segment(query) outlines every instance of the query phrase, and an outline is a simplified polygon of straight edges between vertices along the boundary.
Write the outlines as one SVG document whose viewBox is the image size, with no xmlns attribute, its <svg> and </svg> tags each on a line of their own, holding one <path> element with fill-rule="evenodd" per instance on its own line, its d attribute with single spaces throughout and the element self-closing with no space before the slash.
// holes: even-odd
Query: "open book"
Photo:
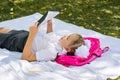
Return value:
<svg viewBox="0 0 120 80">
<path fill-rule="evenodd" d="M 50 11 L 46 12 L 38 21 L 38 24 L 42 24 L 40 25 L 44 24 L 49 20 L 50 20 L 59 14 L 59 12 L 57 11 Z"/>
</svg>

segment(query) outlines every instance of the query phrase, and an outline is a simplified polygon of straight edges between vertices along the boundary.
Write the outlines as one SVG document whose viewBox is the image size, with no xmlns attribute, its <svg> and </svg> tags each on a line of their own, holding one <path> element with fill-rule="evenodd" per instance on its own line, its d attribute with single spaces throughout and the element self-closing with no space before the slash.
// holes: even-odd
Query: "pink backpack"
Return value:
<svg viewBox="0 0 120 80">
<path fill-rule="evenodd" d="M 97 57 L 101 57 L 101 55 L 105 52 L 109 50 L 109 47 L 106 47 L 103 49 L 100 48 L 100 43 L 99 39 L 95 38 L 87 37 L 83 39 L 86 40 L 90 40 L 91 42 L 91 46 L 89 50 L 89 54 L 87 58 L 84 58 L 79 56 L 75 56 L 61 55 L 56 58 L 56 62 L 63 65 L 67 67 L 71 65 L 74 66 L 81 66 L 87 64 L 88 64 L 92 61 L 96 59 Z"/>
</svg>

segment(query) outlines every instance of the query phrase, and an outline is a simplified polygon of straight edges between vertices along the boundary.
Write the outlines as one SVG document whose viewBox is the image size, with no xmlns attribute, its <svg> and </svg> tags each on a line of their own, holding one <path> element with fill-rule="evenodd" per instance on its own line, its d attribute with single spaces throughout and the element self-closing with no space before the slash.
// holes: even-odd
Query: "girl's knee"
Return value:
<svg viewBox="0 0 120 80">
<path fill-rule="evenodd" d="M 0 33 L 7 33 L 12 30 L 9 30 L 11 29 L 6 28 L 0 28 Z"/>
</svg>

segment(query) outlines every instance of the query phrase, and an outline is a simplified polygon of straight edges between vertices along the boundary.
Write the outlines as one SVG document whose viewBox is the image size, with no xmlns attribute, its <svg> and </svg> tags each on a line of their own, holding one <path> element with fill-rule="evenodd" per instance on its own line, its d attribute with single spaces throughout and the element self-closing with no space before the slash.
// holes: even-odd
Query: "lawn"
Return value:
<svg viewBox="0 0 120 80">
<path fill-rule="evenodd" d="M 29 15 L 35 13 L 35 12 L 39 12 L 43 14 L 47 11 L 50 10 L 55 10 L 60 11 L 60 15 L 56 17 L 66 22 L 72 23 L 74 24 L 85 28 L 94 30 L 103 34 L 109 35 L 115 37 L 120 38 L 120 0 L 43 0 L 45 1 L 41 0 L 1 0 L 0 3 L 0 21 L 9 20 L 7 19 L 17 18 L 23 16 Z"/>
<path fill-rule="evenodd" d="M 0 22 L 3 21 L 12 19 L 20 17 L 25 16 L 32 14 L 36 12 L 38 12 L 42 14 L 49 10 L 56 10 L 60 12 L 60 13 L 57 17 L 57 18 L 66 22 L 72 23 L 81 27 L 89 29 L 94 30 L 103 34 L 115 37 L 120 38 L 120 0 L 0 0 Z M 120 78 L 118 79 L 115 80 L 120 80 Z M 108 80 L 110 80 L 109 78 Z"/>
</svg>

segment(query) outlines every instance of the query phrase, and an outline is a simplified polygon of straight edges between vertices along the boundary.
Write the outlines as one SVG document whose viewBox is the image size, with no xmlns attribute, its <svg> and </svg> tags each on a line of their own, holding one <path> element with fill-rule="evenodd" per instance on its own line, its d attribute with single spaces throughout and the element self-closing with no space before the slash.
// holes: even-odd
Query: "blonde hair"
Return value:
<svg viewBox="0 0 120 80">
<path fill-rule="evenodd" d="M 79 34 L 71 34 L 72 37 L 70 41 L 68 47 L 69 45 L 69 48 L 73 51 L 67 54 L 71 54 L 74 55 L 75 49 L 76 49 L 82 45 L 85 45 L 85 43 L 82 36 Z"/>
</svg>

